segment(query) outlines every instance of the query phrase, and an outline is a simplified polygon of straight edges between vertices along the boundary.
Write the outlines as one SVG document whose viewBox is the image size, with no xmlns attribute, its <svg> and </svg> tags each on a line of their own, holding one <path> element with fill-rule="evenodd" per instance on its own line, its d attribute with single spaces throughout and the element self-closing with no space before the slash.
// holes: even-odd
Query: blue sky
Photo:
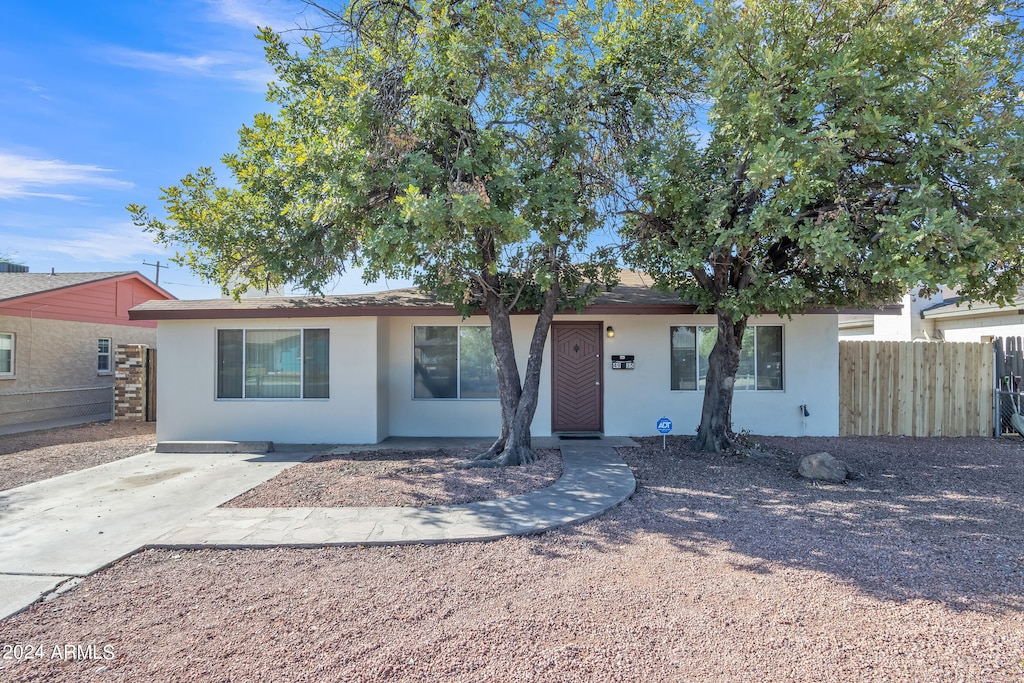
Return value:
<svg viewBox="0 0 1024 683">
<path fill-rule="evenodd" d="M 174 252 L 154 244 L 149 236 L 131 224 L 125 205 L 133 202 L 146 204 L 160 216 L 159 191 L 202 165 L 213 165 L 224 179 L 220 156 L 237 148 L 237 130 L 258 112 L 274 110 L 265 100 L 266 83 L 274 76 L 263 59 L 262 43 L 254 37 L 257 26 L 269 25 L 281 31 L 305 21 L 298 0 L 172 0 L 76 2 L 58 0 L 51 2 L 4 2 L 4 21 L 0 23 L 0 251 L 29 266 L 32 272 L 137 270 L 152 279 L 156 270 L 142 263 L 167 262 Z M 219 289 L 202 283 L 185 269 L 161 270 L 160 284 L 180 298 L 219 297 Z M 352 274 L 339 281 L 335 291 L 366 291 L 358 277 Z"/>
</svg>

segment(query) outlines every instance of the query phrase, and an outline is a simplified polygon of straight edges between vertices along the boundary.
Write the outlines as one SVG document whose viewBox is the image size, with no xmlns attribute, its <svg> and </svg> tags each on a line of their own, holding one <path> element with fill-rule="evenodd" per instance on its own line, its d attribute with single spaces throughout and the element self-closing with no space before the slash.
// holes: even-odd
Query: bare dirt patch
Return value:
<svg viewBox="0 0 1024 683">
<path fill-rule="evenodd" d="M 118 421 L 73 426 L 0 436 L 0 491 L 91 467 L 145 452 L 155 446 L 155 423 Z"/>
<path fill-rule="evenodd" d="M 537 449 L 538 460 L 528 465 L 510 468 L 494 468 L 454 469 L 454 463 L 477 454 L 477 449 L 459 449 L 362 451 L 338 455 L 322 454 L 288 469 L 272 479 L 226 503 L 224 507 L 376 507 L 449 505 L 514 496 L 549 486 L 562 475 L 561 453 L 554 449 Z"/>
<path fill-rule="evenodd" d="M 764 439 L 777 453 L 828 450 L 865 476 L 845 485 L 817 485 L 796 476 L 794 455 L 742 456 L 693 454 L 677 438 L 662 452 L 660 439 L 646 440 L 641 448 L 620 450 L 639 478 L 635 496 L 596 520 L 537 536 L 510 538 L 491 543 L 298 550 L 141 552 L 92 577 L 65 595 L 0 623 L 0 643 L 43 645 L 44 660 L 0 661 L 0 680 L 67 680 L 226 681 L 230 680 L 463 681 L 1021 681 L 1024 673 L 1024 451 L 1019 440 L 873 438 L 832 440 Z M 111 648 L 112 660 L 70 661 L 50 658 L 55 643 Z"/>
</svg>

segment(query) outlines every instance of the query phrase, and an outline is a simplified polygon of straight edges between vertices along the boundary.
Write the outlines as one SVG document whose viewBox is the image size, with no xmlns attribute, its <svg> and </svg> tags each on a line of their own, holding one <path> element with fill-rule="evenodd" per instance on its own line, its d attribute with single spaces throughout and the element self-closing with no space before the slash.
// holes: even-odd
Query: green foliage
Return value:
<svg viewBox="0 0 1024 683">
<path fill-rule="evenodd" d="M 160 243 L 183 245 L 178 261 L 237 295 L 249 284 L 295 282 L 310 291 L 321 291 L 334 275 L 352 265 L 362 266 L 368 282 L 383 277 L 410 277 L 467 315 L 480 307 L 489 288 L 510 310 L 536 304 L 538 293 L 562 284 L 562 306 L 578 305 L 610 267 L 608 253 L 591 251 L 586 238 L 599 223 L 598 206 L 603 178 L 593 147 L 592 105 L 582 85 L 599 14 L 585 3 L 509 1 L 484 2 L 348 3 L 335 12 L 341 42 L 329 43 L 316 34 L 304 38 L 304 55 L 292 52 L 279 35 L 265 29 L 260 35 L 278 79 L 267 96 L 279 109 L 276 115 L 261 115 L 240 131 L 239 150 L 222 159 L 233 175 L 234 186 L 222 186 L 207 167 L 164 190 L 165 220 L 150 215 L 145 207 L 129 206 L 137 224 L 152 232 Z"/>
<path fill-rule="evenodd" d="M 838 3 L 804 0 L 709 0 L 704 3 L 622 3 L 602 37 L 600 62 L 623 171 L 627 179 L 629 260 L 657 275 L 660 284 L 737 322 L 766 309 L 789 315 L 812 307 L 872 305 L 892 300 L 914 286 L 954 285 L 967 298 L 1001 301 L 1016 290 L 1024 264 L 1024 144 L 1022 110 L 1020 3 L 983 0 L 947 3 L 918 0 L 854 0 Z"/>
</svg>

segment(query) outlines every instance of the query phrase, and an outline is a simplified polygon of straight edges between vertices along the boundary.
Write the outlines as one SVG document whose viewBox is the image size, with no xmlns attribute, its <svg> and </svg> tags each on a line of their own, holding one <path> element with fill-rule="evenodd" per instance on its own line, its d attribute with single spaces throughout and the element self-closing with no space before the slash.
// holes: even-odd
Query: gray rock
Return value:
<svg viewBox="0 0 1024 683">
<path fill-rule="evenodd" d="M 827 452 L 801 456 L 798 466 L 799 473 L 804 477 L 814 480 L 820 480 L 835 483 L 842 483 L 852 472 L 851 468 L 844 462 L 835 458 Z"/>
</svg>

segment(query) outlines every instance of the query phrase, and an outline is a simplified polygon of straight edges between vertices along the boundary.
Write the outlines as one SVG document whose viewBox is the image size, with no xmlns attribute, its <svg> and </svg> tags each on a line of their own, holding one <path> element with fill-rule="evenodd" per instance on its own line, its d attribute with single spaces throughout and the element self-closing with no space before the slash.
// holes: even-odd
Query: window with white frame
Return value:
<svg viewBox="0 0 1024 683">
<path fill-rule="evenodd" d="M 329 398 L 329 329 L 222 329 L 217 331 L 217 399 L 286 399 L 290 398 L 317 399 Z"/>
<path fill-rule="evenodd" d="M 0 332 L 0 377 L 13 377 L 15 368 L 15 335 L 12 333 L 4 333 Z"/>
<path fill-rule="evenodd" d="M 761 390 L 783 390 L 783 337 L 781 325 L 748 326 L 744 335 L 735 386 L 736 391 Z M 671 326 L 671 390 L 701 390 L 705 388 L 710 353 L 717 338 L 717 326 Z"/>
<path fill-rule="evenodd" d="M 111 359 L 111 338 L 99 338 L 97 349 L 97 372 L 100 374 L 109 374 L 112 372 Z"/>
<path fill-rule="evenodd" d="M 477 399 L 498 397 L 497 376 L 489 326 L 414 326 L 414 399 Z"/>
</svg>

